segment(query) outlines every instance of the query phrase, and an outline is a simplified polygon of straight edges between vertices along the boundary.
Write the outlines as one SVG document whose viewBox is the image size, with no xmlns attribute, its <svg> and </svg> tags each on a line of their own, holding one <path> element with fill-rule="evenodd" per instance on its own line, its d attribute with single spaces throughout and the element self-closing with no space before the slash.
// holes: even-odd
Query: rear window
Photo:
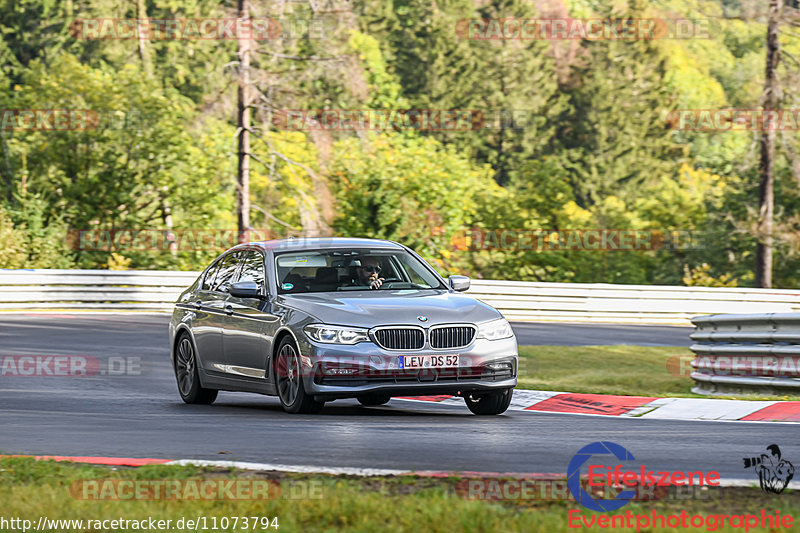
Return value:
<svg viewBox="0 0 800 533">
<path fill-rule="evenodd" d="M 215 274 L 210 290 L 220 292 L 227 292 L 230 285 L 234 281 L 234 276 L 239 266 L 238 252 L 233 252 L 223 258 Z"/>
</svg>

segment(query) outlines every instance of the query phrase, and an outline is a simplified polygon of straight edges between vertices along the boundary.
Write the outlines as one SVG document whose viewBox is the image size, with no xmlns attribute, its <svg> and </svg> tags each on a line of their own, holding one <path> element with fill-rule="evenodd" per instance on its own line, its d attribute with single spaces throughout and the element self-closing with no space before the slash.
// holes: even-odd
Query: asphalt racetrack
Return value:
<svg viewBox="0 0 800 533">
<path fill-rule="evenodd" d="M 321 415 L 287 415 L 276 398 L 224 391 L 213 406 L 191 406 L 181 403 L 167 355 L 167 315 L 78 314 L 74 315 L 0 315 L 0 355 L 89 355 L 101 360 L 133 361 L 129 376 L 104 371 L 89 377 L 0 377 L 0 453 L 231 460 L 313 466 L 532 473 L 564 473 L 570 459 L 582 446 L 601 439 L 620 443 L 651 470 L 719 471 L 723 478 L 756 478 L 742 467 L 742 458 L 761 454 L 768 444 L 778 443 L 788 459 L 800 462 L 800 430 L 796 424 L 654 420 L 514 411 L 495 417 L 475 417 L 464 407 L 395 400 L 383 407 L 363 408 L 356 401 L 342 400 L 327 404 Z M 534 324 L 515 328 L 523 343 L 566 344 L 668 343 L 686 346 L 689 328 L 548 324 Z"/>
<path fill-rule="evenodd" d="M 528 323 L 512 323 L 519 345 L 550 345 L 573 346 L 602 345 L 674 346 L 683 346 L 688 347 L 691 343 L 689 336 L 693 331 L 693 327 L 667 326 L 649 326 L 605 324 Z"/>
</svg>

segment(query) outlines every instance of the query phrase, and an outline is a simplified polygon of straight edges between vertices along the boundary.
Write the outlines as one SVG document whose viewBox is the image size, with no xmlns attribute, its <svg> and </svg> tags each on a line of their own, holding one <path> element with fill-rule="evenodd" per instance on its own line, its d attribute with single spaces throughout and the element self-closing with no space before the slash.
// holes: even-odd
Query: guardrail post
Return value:
<svg viewBox="0 0 800 533">
<path fill-rule="evenodd" d="M 800 394 L 800 313 L 767 313 L 763 314 L 727 314 L 696 317 L 692 319 L 696 329 L 690 337 L 695 343 L 690 347 L 696 357 L 691 363 L 693 370 L 690 377 L 696 382 L 692 391 L 698 394 L 713 395 L 747 394 L 774 395 Z"/>
</svg>

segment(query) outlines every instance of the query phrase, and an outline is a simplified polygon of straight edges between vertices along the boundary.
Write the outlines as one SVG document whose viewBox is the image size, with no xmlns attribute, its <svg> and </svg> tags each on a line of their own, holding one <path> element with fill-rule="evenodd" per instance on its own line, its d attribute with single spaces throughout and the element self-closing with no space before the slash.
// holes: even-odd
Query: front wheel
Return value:
<svg viewBox="0 0 800 533">
<path fill-rule="evenodd" d="M 472 413 L 478 415 L 496 415 L 501 414 L 507 410 L 510 404 L 513 393 L 513 389 L 505 389 L 505 390 L 483 393 L 468 394 L 464 397 L 467 406 Z"/>
<path fill-rule="evenodd" d="M 175 355 L 174 368 L 179 392 L 183 401 L 188 404 L 210 404 L 214 402 L 218 394 L 217 390 L 209 389 L 202 387 L 200 383 L 196 352 L 192 342 L 188 334 L 184 333 L 180 337 Z"/>
<path fill-rule="evenodd" d="M 317 413 L 324 407 L 324 402 L 318 402 L 311 396 L 306 393 L 304 388 L 301 363 L 299 354 L 290 337 L 284 337 L 279 346 L 275 363 L 275 374 L 279 399 L 285 411 L 294 414 L 298 413 L 309 414 Z"/>
</svg>

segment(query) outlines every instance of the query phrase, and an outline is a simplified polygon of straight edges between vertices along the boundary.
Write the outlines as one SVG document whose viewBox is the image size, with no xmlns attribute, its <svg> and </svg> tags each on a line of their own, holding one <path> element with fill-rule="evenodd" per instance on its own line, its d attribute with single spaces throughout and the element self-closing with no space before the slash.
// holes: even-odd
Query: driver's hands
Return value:
<svg viewBox="0 0 800 533">
<path fill-rule="evenodd" d="M 385 278 L 379 278 L 378 279 L 377 274 L 378 273 L 374 274 L 370 277 L 370 289 L 377 289 L 381 287 L 383 283 L 384 279 Z"/>
</svg>

